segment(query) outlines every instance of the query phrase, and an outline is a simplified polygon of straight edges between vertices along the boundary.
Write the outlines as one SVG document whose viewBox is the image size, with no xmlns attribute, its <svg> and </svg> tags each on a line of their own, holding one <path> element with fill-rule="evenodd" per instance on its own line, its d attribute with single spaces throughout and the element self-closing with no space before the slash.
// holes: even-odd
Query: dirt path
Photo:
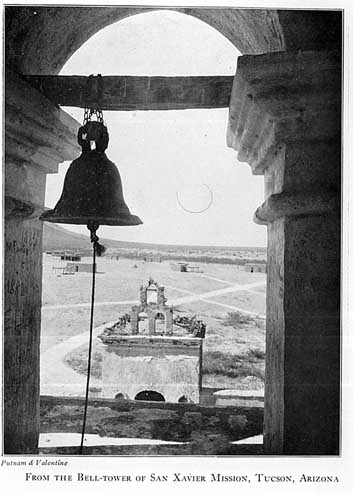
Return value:
<svg viewBox="0 0 353 493">
<path fill-rule="evenodd" d="M 230 285 L 234 285 L 234 283 L 230 281 L 228 281 L 214 277 L 199 273 L 194 272 L 193 275 L 196 276 L 212 280 L 218 281 L 218 282 Z"/>
<path fill-rule="evenodd" d="M 248 314 L 263 317 L 263 315 L 252 311 L 246 310 L 236 306 L 215 301 L 209 298 L 212 298 L 239 291 L 246 291 L 255 292 L 250 288 L 261 287 L 266 284 L 262 281 L 259 282 L 240 285 L 238 284 L 225 288 L 210 291 L 205 293 L 197 294 L 187 290 L 182 289 L 169 285 L 164 285 L 171 289 L 188 294 L 189 296 L 171 299 L 170 298 L 169 303 L 175 305 L 188 304 L 193 302 L 202 301 L 220 306 Z M 53 305 L 42 306 L 42 310 L 52 310 L 74 308 L 89 307 L 91 303 L 77 303 L 79 304 Z M 124 301 L 98 302 L 94 304 L 98 306 L 131 305 L 138 304 L 139 300 L 126 300 Z M 257 292 L 256 292 L 256 294 L 262 294 Z"/>
<path fill-rule="evenodd" d="M 242 308 L 232 305 L 222 303 L 214 300 L 208 299 L 239 291 L 245 291 L 256 292 L 251 290 L 251 288 L 262 286 L 265 284 L 263 281 L 254 283 L 241 285 L 233 285 L 229 287 L 210 291 L 205 293 L 197 294 L 190 291 L 166 285 L 165 287 L 181 292 L 191 295 L 184 297 L 170 300 L 170 304 L 178 305 L 191 303 L 197 301 L 203 301 L 203 302 L 220 306 L 243 313 L 263 318 L 265 314 L 261 314 L 257 312 L 246 310 Z M 257 292 L 255 294 L 263 294 Z"/>
<path fill-rule="evenodd" d="M 64 361 L 66 354 L 83 344 L 88 343 L 88 332 L 85 332 L 72 337 L 59 344 L 58 344 L 44 352 L 41 356 L 41 366 L 40 370 L 41 380 L 40 386 L 42 395 L 64 395 L 85 396 L 86 377 L 72 370 Z M 95 338 L 103 331 L 105 327 L 111 325 L 111 323 L 106 323 L 93 330 L 93 337 Z M 91 377 L 90 382 L 90 387 L 101 386 L 101 382 Z"/>
<path fill-rule="evenodd" d="M 83 332 L 60 343 L 44 352 L 41 356 L 41 394 L 46 395 L 66 395 L 85 396 L 86 377 L 79 374 L 71 369 L 64 361 L 65 356 L 74 349 L 88 342 L 88 332 Z M 212 298 L 239 291 L 252 291 L 252 288 L 264 286 L 264 282 L 257 282 L 243 285 L 234 285 L 200 294 L 196 294 L 190 291 L 170 286 L 165 286 L 178 292 L 186 294 L 187 296 L 171 299 L 169 304 L 179 305 L 202 301 L 203 302 L 220 306 L 233 310 L 263 318 L 264 315 L 235 306 L 216 301 Z M 42 310 L 52 310 L 85 307 L 89 307 L 90 303 L 44 306 Z M 97 302 L 96 305 L 118 305 L 137 304 L 139 300 L 130 300 L 128 301 L 106 302 Z M 103 331 L 105 327 L 111 325 L 112 321 L 94 329 L 93 336 L 95 338 Z M 91 387 L 101 387 L 101 382 L 91 377 L 90 384 Z"/>
</svg>

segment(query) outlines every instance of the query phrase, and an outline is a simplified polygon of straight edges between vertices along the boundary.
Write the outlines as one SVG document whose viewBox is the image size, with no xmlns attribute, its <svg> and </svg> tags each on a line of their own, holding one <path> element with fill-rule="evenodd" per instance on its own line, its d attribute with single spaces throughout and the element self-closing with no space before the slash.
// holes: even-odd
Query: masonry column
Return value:
<svg viewBox="0 0 353 493">
<path fill-rule="evenodd" d="M 42 222 L 37 219 L 44 209 L 46 174 L 56 172 L 59 162 L 71 159 L 80 153 L 76 138 L 78 123 L 65 113 L 57 108 L 39 93 L 13 73 L 6 73 L 5 114 L 6 118 L 5 151 L 5 248 L 4 275 L 4 453 L 18 454 L 33 453 L 37 451 L 39 432 L 39 360 L 41 309 L 42 263 Z"/>
<path fill-rule="evenodd" d="M 265 202 L 255 211 L 255 222 L 267 225 L 268 237 L 267 316 L 264 445 L 267 454 L 337 454 L 339 449 L 340 351 L 340 248 L 341 92 L 341 58 L 338 52 L 311 52 L 291 53 L 282 52 L 270 54 L 240 57 L 231 98 L 227 144 L 238 151 L 238 160 L 250 163 L 253 174 L 263 174 L 265 179 Z"/>
<path fill-rule="evenodd" d="M 139 332 L 139 320 L 140 306 L 133 306 L 131 312 L 131 317 L 130 321 L 131 325 L 131 334 L 134 335 L 138 334 Z"/>
</svg>

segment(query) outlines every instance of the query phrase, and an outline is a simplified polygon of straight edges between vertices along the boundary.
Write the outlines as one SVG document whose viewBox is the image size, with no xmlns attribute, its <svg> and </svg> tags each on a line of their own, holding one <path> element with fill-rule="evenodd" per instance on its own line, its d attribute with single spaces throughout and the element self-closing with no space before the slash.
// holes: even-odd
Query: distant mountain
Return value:
<svg viewBox="0 0 353 493">
<path fill-rule="evenodd" d="M 91 245 L 89 237 L 89 233 L 87 230 L 87 235 L 71 232 L 56 224 L 48 223 L 44 223 L 43 236 L 43 251 L 70 250 L 82 251 L 91 250 Z M 99 242 L 107 248 L 142 249 L 157 250 L 161 252 L 173 251 L 177 252 L 194 251 L 203 252 L 246 251 L 265 252 L 267 248 L 261 247 L 232 247 L 185 245 L 170 245 L 162 244 L 142 243 L 123 241 L 101 238 Z"/>
<path fill-rule="evenodd" d="M 89 236 L 89 232 L 87 229 L 87 235 L 72 232 L 56 224 L 50 223 L 44 223 L 43 234 L 43 251 L 77 250 L 84 251 L 92 248 Z M 133 249 L 140 248 L 149 248 L 158 247 L 157 245 L 129 242 L 100 238 L 100 243 L 104 245 L 107 248 L 129 248 Z"/>
<path fill-rule="evenodd" d="M 43 251 L 68 250 L 86 250 L 90 248 L 90 242 L 89 235 L 85 236 L 85 235 L 71 232 L 58 225 L 49 223 L 44 223 L 43 228 Z"/>
<path fill-rule="evenodd" d="M 50 223 L 44 223 L 43 232 L 43 251 L 57 251 L 66 250 L 70 251 L 74 250 L 83 252 L 87 250 L 91 250 L 92 246 L 90 240 L 89 232 L 87 229 L 87 235 L 72 232 L 56 224 Z M 138 248 L 139 244 L 131 242 L 126 242 L 100 238 L 100 243 L 109 248 Z"/>
</svg>

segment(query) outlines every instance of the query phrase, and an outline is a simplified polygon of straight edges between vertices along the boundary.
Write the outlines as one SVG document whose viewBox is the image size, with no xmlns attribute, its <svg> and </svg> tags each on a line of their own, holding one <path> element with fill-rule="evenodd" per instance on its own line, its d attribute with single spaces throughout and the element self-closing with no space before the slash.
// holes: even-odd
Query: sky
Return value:
<svg viewBox="0 0 353 493">
<path fill-rule="evenodd" d="M 144 225 L 133 227 L 100 227 L 98 236 L 120 240 L 142 242 L 226 246 L 266 246 L 266 228 L 253 223 L 254 210 L 263 202 L 263 177 L 253 176 L 248 164 L 236 162 L 237 153 L 226 145 L 228 109 L 198 110 L 115 112 L 104 112 L 104 119 L 111 137 L 106 154 L 117 166 L 121 175 L 126 203 L 132 213 L 141 217 Z M 147 75 L 151 76 L 200 75 L 234 75 L 239 52 L 224 36 L 208 25 L 190 16 L 172 11 L 159 11 L 129 17 L 102 30 L 88 40 L 68 61 L 60 73 L 62 75 Z M 59 168 L 59 174 L 47 175 L 46 206 L 54 207 L 61 194 L 64 177 L 70 163 L 62 163 Z M 78 108 L 62 108 L 82 123 L 84 110 Z M 87 234 L 86 226 L 64 226 L 69 230 Z M 205 210 L 202 214 L 187 212 Z"/>
</svg>

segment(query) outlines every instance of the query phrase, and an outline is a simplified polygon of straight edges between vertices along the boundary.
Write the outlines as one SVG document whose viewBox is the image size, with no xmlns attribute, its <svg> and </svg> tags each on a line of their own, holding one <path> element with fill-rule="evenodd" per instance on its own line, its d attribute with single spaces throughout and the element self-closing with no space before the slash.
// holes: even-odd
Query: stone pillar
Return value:
<svg viewBox="0 0 353 493">
<path fill-rule="evenodd" d="M 131 317 L 130 321 L 131 327 L 131 334 L 133 335 L 137 335 L 139 331 L 139 322 L 138 320 L 140 311 L 141 311 L 139 306 L 133 306 L 131 312 Z"/>
<path fill-rule="evenodd" d="M 162 307 L 165 306 L 166 302 L 165 294 L 165 290 L 164 286 L 158 286 L 157 295 L 157 302 L 158 306 Z"/>
<path fill-rule="evenodd" d="M 39 435 L 39 359 L 41 312 L 42 268 L 42 222 L 37 219 L 44 208 L 46 174 L 57 171 L 58 163 L 72 158 L 80 152 L 76 142 L 77 122 L 56 107 L 17 76 L 11 73 L 6 73 L 5 115 L 6 119 L 5 138 L 5 245 L 4 280 L 4 452 L 8 454 L 36 453 Z"/>
<path fill-rule="evenodd" d="M 264 174 L 266 201 L 255 212 L 255 222 L 267 225 L 268 235 L 266 365 L 264 441 L 265 454 L 337 454 L 339 449 L 340 351 L 340 217 L 341 121 L 341 58 L 338 52 L 313 52 L 281 53 L 239 57 L 231 100 L 227 144 L 238 151 L 238 160 L 248 162 L 254 174 Z"/>
<path fill-rule="evenodd" d="M 173 310 L 172 308 L 168 308 L 165 312 L 165 327 L 166 335 L 173 335 Z"/>
<path fill-rule="evenodd" d="M 156 313 L 153 311 L 148 311 L 148 329 L 149 335 L 155 335 L 156 331 Z"/>
</svg>

